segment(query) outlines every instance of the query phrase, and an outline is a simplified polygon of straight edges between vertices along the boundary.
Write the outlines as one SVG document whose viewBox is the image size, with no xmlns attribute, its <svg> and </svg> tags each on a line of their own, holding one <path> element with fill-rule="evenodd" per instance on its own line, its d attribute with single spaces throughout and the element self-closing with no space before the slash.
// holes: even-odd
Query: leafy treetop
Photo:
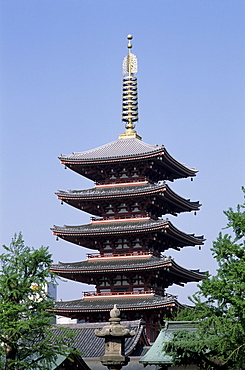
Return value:
<svg viewBox="0 0 245 370">
<path fill-rule="evenodd" d="M 228 220 L 226 228 L 231 228 L 233 232 L 230 234 L 225 234 L 219 233 L 217 240 L 213 242 L 212 253 L 218 264 L 217 272 L 216 276 L 209 276 L 198 286 L 199 290 L 190 298 L 194 305 L 193 309 L 186 309 L 179 313 L 176 320 L 184 320 L 199 321 L 197 331 L 193 333 L 182 331 L 175 333 L 172 341 L 165 345 L 164 350 L 171 355 L 175 364 L 196 364 L 202 369 L 227 369 L 238 370 L 245 369 L 245 210 L 245 202 L 237 207 L 235 211 L 231 208 L 224 212 Z M 242 189 L 245 197 L 245 190 L 243 186 Z"/>
<path fill-rule="evenodd" d="M 48 370 L 52 362 L 57 358 L 57 354 L 68 354 L 68 350 L 69 340 L 64 333 L 60 338 L 54 337 L 52 330 L 52 323 L 54 303 L 53 299 L 47 294 L 47 284 L 55 284 L 54 276 L 49 270 L 52 263 L 52 259 L 47 247 L 42 247 L 36 249 L 25 246 L 21 233 L 13 238 L 10 246 L 3 246 L 6 252 L 0 255 L 0 344 L 0 368 L 7 370 L 37 369 Z"/>
</svg>

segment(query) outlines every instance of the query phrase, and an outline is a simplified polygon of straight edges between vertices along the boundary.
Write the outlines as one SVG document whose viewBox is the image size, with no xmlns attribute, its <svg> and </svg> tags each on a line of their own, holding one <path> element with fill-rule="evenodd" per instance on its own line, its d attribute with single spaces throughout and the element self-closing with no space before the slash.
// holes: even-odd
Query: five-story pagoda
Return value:
<svg viewBox="0 0 245 370">
<path fill-rule="evenodd" d="M 166 218 L 161 217 L 168 214 L 176 215 L 182 212 L 195 212 L 200 209 L 200 204 L 183 198 L 172 191 L 166 182 L 181 178 L 194 177 L 197 171 L 178 162 L 168 153 L 164 146 L 150 145 L 143 142 L 135 130 L 135 123 L 138 119 L 137 82 L 137 57 L 131 53 L 131 35 L 128 35 L 128 53 L 123 62 L 123 92 L 122 115 L 126 130 L 117 140 L 94 149 L 69 155 L 61 155 L 60 160 L 65 166 L 95 182 L 93 189 L 61 191 L 56 193 L 61 201 L 93 215 L 90 225 L 54 227 L 51 229 L 56 237 L 99 252 L 89 254 L 86 261 L 53 265 L 52 271 L 65 278 L 96 286 L 96 292 L 84 292 L 83 298 L 73 301 L 56 303 L 56 312 L 61 315 L 91 322 L 106 321 L 109 313 L 115 303 L 121 311 L 123 319 L 132 320 L 142 318 L 145 322 L 147 336 L 151 342 L 156 338 L 163 317 L 170 316 L 172 311 L 182 307 L 175 297 L 166 293 L 166 288 L 173 284 L 183 285 L 188 282 L 204 279 L 204 274 L 198 271 L 189 270 L 180 266 L 170 257 L 161 254 L 170 248 L 178 250 L 186 246 L 203 245 L 203 237 L 187 234 L 179 230 Z"/>
</svg>

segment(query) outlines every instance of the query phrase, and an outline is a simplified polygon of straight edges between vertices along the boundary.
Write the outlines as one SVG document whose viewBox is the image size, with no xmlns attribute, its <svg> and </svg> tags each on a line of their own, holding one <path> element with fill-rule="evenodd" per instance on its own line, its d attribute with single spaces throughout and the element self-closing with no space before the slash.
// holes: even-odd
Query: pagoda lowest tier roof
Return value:
<svg viewBox="0 0 245 370">
<path fill-rule="evenodd" d="M 165 182 L 156 184 L 150 183 L 141 184 L 141 185 L 136 183 L 128 186 L 117 185 L 106 187 L 96 187 L 91 189 L 81 190 L 71 190 L 65 191 L 59 190 L 56 194 L 60 200 L 61 199 L 75 207 L 80 208 L 84 204 L 78 205 L 80 201 L 90 201 L 96 202 L 96 206 L 94 210 L 95 214 L 99 214 L 100 211 L 98 210 L 97 205 L 100 200 L 103 201 L 106 199 L 109 201 L 115 199 L 129 198 L 136 197 L 141 197 L 157 195 L 161 197 L 161 202 L 163 202 L 174 208 L 175 212 L 180 212 L 187 211 L 198 210 L 201 205 L 198 201 L 193 202 L 189 199 L 185 199 L 180 196 L 173 191 L 171 189 Z"/>
<path fill-rule="evenodd" d="M 61 155 L 59 158 L 61 162 L 69 167 L 73 170 L 89 178 L 81 169 L 83 165 L 85 166 L 93 164 L 100 165 L 111 164 L 113 163 L 124 162 L 136 164 L 135 161 L 141 160 L 140 161 L 149 159 L 154 160 L 158 160 L 160 165 L 172 173 L 172 179 L 184 177 L 195 176 L 197 171 L 195 168 L 188 167 L 174 159 L 167 151 L 164 145 L 150 145 L 136 138 L 128 138 L 124 139 L 119 139 L 96 148 L 82 152 L 75 152 L 69 155 Z"/>
<path fill-rule="evenodd" d="M 205 278 L 206 276 L 205 272 L 199 272 L 199 270 L 189 270 L 180 266 L 170 257 L 156 257 L 152 256 L 148 258 L 122 259 L 114 258 L 110 260 L 100 260 L 98 257 L 91 261 L 84 261 L 72 263 L 66 263 L 58 262 L 60 263 L 52 266 L 51 271 L 54 272 L 60 276 L 73 280 L 84 282 L 83 280 L 91 276 L 108 274 L 117 273 L 139 273 L 143 271 L 150 273 L 150 271 L 158 271 L 159 269 L 164 272 L 168 269 L 169 273 L 175 277 L 174 283 L 178 283 L 182 282 L 185 283 L 193 281 L 197 282 Z"/>
<path fill-rule="evenodd" d="M 113 308 L 115 303 L 117 304 L 117 308 L 123 311 L 130 311 L 134 310 L 138 311 L 145 310 L 153 310 L 163 308 L 172 307 L 183 308 L 184 306 L 180 304 L 177 300 L 175 296 L 169 295 L 164 297 L 156 295 L 153 295 L 145 297 L 131 297 L 123 298 L 115 296 L 107 298 L 106 297 L 96 299 L 90 298 L 68 301 L 63 301 L 55 302 L 55 307 L 54 312 L 61 315 L 66 316 L 73 313 L 95 313 L 109 311 Z"/>
<path fill-rule="evenodd" d="M 184 246 L 189 246 L 202 245 L 205 240 L 203 236 L 196 236 L 193 234 L 187 234 L 177 229 L 173 225 L 168 219 L 164 220 L 160 219 L 158 220 L 146 219 L 147 220 L 135 221 L 101 222 L 77 226 L 70 226 L 64 225 L 63 227 L 55 226 L 51 229 L 54 235 L 79 245 L 82 245 L 88 248 L 98 250 L 97 241 L 101 241 L 103 237 L 107 239 L 111 237 L 124 237 L 127 235 L 139 236 L 143 235 L 144 239 L 148 233 L 154 233 L 155 239 L 159 246 L 158 250 L 160 252 L 170 248 L 178 249 Z"/>
</svg>

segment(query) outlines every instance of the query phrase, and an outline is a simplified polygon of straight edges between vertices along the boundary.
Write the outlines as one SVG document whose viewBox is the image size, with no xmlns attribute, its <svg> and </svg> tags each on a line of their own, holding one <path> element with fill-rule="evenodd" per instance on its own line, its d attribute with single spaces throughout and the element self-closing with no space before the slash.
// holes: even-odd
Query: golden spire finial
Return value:
<svg viewBox="0 0 245 370">
<path fill-rule="evenodd" d="M 137 135 L 136 131 L 134 130 L 135 126 L 134 122 L 138 121 L 138 111 L 137 88 L 137 79 L 134 75 L 137 73 L 138 69 L 137 57 L 130 51 L 132 47 L 131 41 L 133 37 L 130 33 L 127 37 L 128 41 L 128 53 L 125 57 L 123 61 L 123 91 L 122 114 L 122 121 L 126 122 L 125 127 L 126 129 L 123 135 L 119 135 L 119 138 L 136 138 L 141 139 L 141 137 Z"/>
<path fill-rule="evenodd" d="M 123 75 L 127 75 L 131 76 L 131 74 L 136 74 L 138 70 L 137 59 L 136 55 L 132 54 L 130 50 L 132 47 L 131 41 L 133 38 L 133 36 L 129 34 L 127 37 L 128 41 L 128 46 L 127 44 L 128 49 L 128 53 L 125 57 L 123 61 Z"/>
<path fill-rule="evenodd" d="M 128 41 L 129 39 L 128 46 L 129 49 L 132 48 L 131 39 L 132 41 L 133 37 L 130 33 L 127 37 Z"/>
</svg>

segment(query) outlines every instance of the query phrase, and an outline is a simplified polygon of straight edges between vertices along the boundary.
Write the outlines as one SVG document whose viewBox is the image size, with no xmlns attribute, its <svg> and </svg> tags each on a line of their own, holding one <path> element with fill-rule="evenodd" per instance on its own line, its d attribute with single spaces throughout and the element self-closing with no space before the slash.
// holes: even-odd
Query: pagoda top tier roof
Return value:
<svg viewBox="0 0 245 370">
<path fill-rule="evenodd" d="M 165 149 L 164 145 L 159 146 L 157 145 L 151 145 L 144 142 L 136 138 L 128 138 L 126 139 L 118 139 L 112 142 L 103 145 L 96 148 L 81 152 L 75 152 L 70 155 L 61 155 L 59 159 L 64 160 L 90 161 L 102 161 L 110 159 L 120 159 L 136 157 L 140 157 L 159 153 Z"/>
<path fill-rule="evenodd" d="M 104 164 L 108 162 L 129 161 L 141 160 L 144 159 L 157 157 L 159 160 L 164 162 L 166 166 L 181 175 L 175 177 L 182 177 L 195 176 L 197 170 L 194 168 L 188 167 L 174 159 L 167 151 L 164 145 L 151 145 L 144 142 L 137 138 L 127 138 L 125 139 L 118 139 L 114 141 L 93 149 L 81 152 L 75 152 L 69 155 L 61 155 L 59 158 L 63 164 L 67 165 L 72 164 L 88 165 L 93 163 L 96 164 Z M 73 167 L 72 169 L 76 171 Z"/>
</svg>

